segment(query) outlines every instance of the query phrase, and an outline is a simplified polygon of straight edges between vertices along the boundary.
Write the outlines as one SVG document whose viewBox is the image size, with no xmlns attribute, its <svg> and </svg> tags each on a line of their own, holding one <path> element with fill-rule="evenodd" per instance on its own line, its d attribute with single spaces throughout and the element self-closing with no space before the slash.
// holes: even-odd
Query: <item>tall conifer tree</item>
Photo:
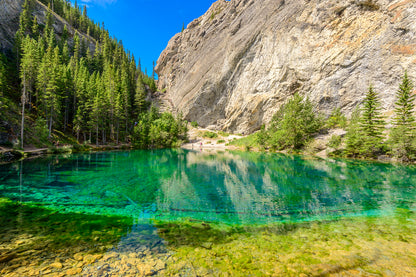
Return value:
<svg viewBox="0 0 416 277">
<path fill-rule="evenodd" d="M 31 93 L 34 81 L 35 80 L 38 61 L 37 50 L 37 45 L 36 41 L 27 36 L 21 43 L 22 47 L 21 51 L 22 55 L 20 66 L 20 74 L 22 82 L 22 89 L 21 104 L 22 108 L 21 113 L 21 130 L 20 134 L 21 138 L 21 147 L 24 148 L 24 130 L 25 108 L 27 103 L 30 102 L 31 97 Z"/>
<path fill-rule="evenodd" d="M 383 132 L 385 127 L 385 123 L 382 117 L 380 110 L 381 105 L 377 95 L 371 84 L 365 96 L 360 123 L 360 128 L 362 136 L 363 142 L 363 147 L 361 150 L 362 155 L 371 157 L 381 150 L 384 137 Z"/>
<path fill-rule="evenodd" d="M 402 160 L 406 160 L 407 161 L 415 157 L 416 148 L 414 144 L 416 136 L 415 131 L 414 102 L 416 97 L 413 93 L 413 85 L 408 76 L 407 72 L 406 70 L 396 95 L 397 96 L 397 100 L 395 104 L 395 115 L 393 119 L 393 126 L 391 130 L 389 142 L 393 155 Z"/>
</svg>

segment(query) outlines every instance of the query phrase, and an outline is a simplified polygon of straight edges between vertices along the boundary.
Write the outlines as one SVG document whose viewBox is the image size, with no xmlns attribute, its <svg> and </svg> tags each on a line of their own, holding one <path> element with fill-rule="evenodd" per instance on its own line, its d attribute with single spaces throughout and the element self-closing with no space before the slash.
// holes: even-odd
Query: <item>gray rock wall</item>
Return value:
<svg viewBox="0 0 416 277">
<path fill-rule="evenodd" d="M 22 8 L 23 0 L 0 0 L 0 51 L 4 51 L 6 49 L 11 49 L 13 46 L 14 36 L 18 29 L 19 25 L 19 18 Z"/>
<path fill-rule="evenodd" d="M 275 112 L 287 99 L 297 91 L 311 99 L 321 111 L 328 114 L 338 106 L 347 116 L 361 103 L 370 83 L 381 94 L 384 112 L 391 116 L 397 88 L 406 68 L 411 79 L 416 80 L 416 1 L 347 1 L 313 0 L 307 1 L 261 0 L 233 0 L 229 1 L 219 0 L 204 15 L 190 23 L 184 31 L 174 36 L 158 60 L 156 70 L 159 76 L 159 89 L 166 88 L 167 95 L 188 120 L 196 121 L 202 126 L 234 132 L 252 132 L 260 128 L 261 124 L 268 123 Z"/>
</svg>

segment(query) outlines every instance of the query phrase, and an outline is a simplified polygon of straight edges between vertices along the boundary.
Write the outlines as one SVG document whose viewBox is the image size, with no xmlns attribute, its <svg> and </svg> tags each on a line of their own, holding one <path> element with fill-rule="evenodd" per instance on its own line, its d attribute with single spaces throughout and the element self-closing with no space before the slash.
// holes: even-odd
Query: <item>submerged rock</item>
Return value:
<svg viewBox="0 0 416 277">
<path fill-rule="evenodd" d="M 15 150 L 12 150 L 8 151 L 0 152 L 0 162 L 9 162 L 16 161 L 24 157 L 24 153 L 21 151 Z"/>
</svg>

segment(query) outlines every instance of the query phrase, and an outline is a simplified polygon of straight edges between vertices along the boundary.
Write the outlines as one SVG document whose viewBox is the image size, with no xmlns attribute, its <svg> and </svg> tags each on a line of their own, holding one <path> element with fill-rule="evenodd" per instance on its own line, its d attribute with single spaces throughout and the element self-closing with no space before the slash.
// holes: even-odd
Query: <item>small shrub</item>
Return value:
<svg viewBox="0 0 416 277">
<path fill-rule="evenodd" d="M 263 148 L 265 148 L 269 139 L 269 137 L 266 130 L 265 125 L 262 125 L 261 129 L 260 131 L 256 133 L 256 137 L 255 138 L 257 143 Z"/>
<path fill-rule="evenodd" d="M 206 132 L 203 132 L 202 137 L 207 138 L 217 138 L 218 136 L 218 134 L 213 132 L 208 131 L 204 131 Z"/>
<path fill-rule="evenodd" d="M 19 138 L 17 139 L 12 142 L 13 146 L 12 148 L 15 150 L 23 150 L 21 146 L 21 143 Z"/>
<path fill-rule="evenodd" d="M 57 147 L 53 146 L 48 148 L 48 154 L 59 154 L 72 153 L 72 146 L 64 145 L 66 146 L 61 147 Z"/>
<path fill-rule="evenodd" d="M 342 139 L 341 140 L 341 136 L 337 135 L 332 135 L 328 143 L 328 146 L 332 148 L 337 149 L 340 147 Z"/>
<path fill-rule="evenodd" d="M 35 122 L 34 125 L 34 136 L 42 143 L 47 143 L 48 141 L 49 131 L 47 125 L 46 120 L 40 117 L 38 117 Z"/>
<path fill-rule="evenodd" d="M 219 140 L 218 139 L 217 144 L 225 143 L 225 140 L 221 140 L 223 139 Z"/>
<path fill-rule="evenodd" d="M 223 131 L 220 131 L 217 133 L 223 137 L 227 137 L 231 135 L 230 134 Z"/>
<path fill-rule="evenodd" d="M 326 127 L 330 129 L 337 128 L 345 128 L 347 125 L 347 121 L 346 117 L 342 114 L 339 108 L 337 108 L 333 110 L 330 116 L 326 121 Z"/>
<path fill-rule="evenodd" d="M 321 114 L 315 110 L 311 101 L 307 98 L 303 99 L 297 92 L 285 105 L 283 105 L 273 117 L 268 132 L 267 140 L 269 145 L 274 147 L 279 150 L 288 149 L 295 149 L 299 150 L 309 142 L 313 136 L 315 134 L 321 130 L 324 122 Z"/>
<path fill-rule="evenodd" d="M 193 128 L 197 128 L 198 127 L 198 123 L 196 121 L 192 121 L 191 124 L 191 125 Z"/>
<path fill-rule="evenodd" d="M 76 144 L 72 145 L 72 151 L 73 153 L 77 152 L 81 152 L 90 151 L 91 149 L 91 148 L 88 144 L 84 143 L 85 144 Z"/>
<path fill-rule="evenodd" d="M 252 134 L 245 137 L 239 138 L 241 139 L 233 138 L 232 141 L 228 144 L 231 145 L 239 147 L 243 147 L 243 148 L 247 145 L 250 147 L 261 147 L 258 143 L 256 139 L 256 134 Z"/>
</svg>

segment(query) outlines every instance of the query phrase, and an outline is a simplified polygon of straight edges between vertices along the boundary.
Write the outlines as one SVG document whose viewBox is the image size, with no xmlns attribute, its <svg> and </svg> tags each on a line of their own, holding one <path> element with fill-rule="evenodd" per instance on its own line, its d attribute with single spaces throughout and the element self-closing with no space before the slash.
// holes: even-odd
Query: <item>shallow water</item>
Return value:
<svg viewBox="0 0 416 277">
<path fill-rule="evenodd" d="M 412 166 L 345 160 L 325 160 L 277 154 L 236 152 L 203 153 L 185 150 L 164 150 L 109 152 L 44 157 L 0 166 L 0 231 L 3 235 L 0 239 L 0 275 L 10 276 L 67 275 L 98 276 L 105 273 L 111 276 L 139 276 L 147 274 L 194 276 L 196 269 L 201 276 L 241 273 L 266 275 L 297 276 L 302 272 L 311 275 L 347 270 L 350 274 L 355 267 L 366 268 L 364 274 L 378 272 L 382 276 L 392 272 L 404 276 L 416 274 L 416 228 L 414 212 L 416 208 L 416 167 Z M 281 260 L 281 267 L 277 268 L 279 256 L 291 256 L 295 252 L 301 254 L 286 261 Z M 374 263 L 374 257 L 389 257 L 381 264 Z M 253 267 L 247 266 L 247 256 L 251 262 L 258 259 Z M 314 247 L 326 252 L 310 254 Z M 234 253 L 247 253 L 241 257 L 234 257 Z"/>
</svg>

